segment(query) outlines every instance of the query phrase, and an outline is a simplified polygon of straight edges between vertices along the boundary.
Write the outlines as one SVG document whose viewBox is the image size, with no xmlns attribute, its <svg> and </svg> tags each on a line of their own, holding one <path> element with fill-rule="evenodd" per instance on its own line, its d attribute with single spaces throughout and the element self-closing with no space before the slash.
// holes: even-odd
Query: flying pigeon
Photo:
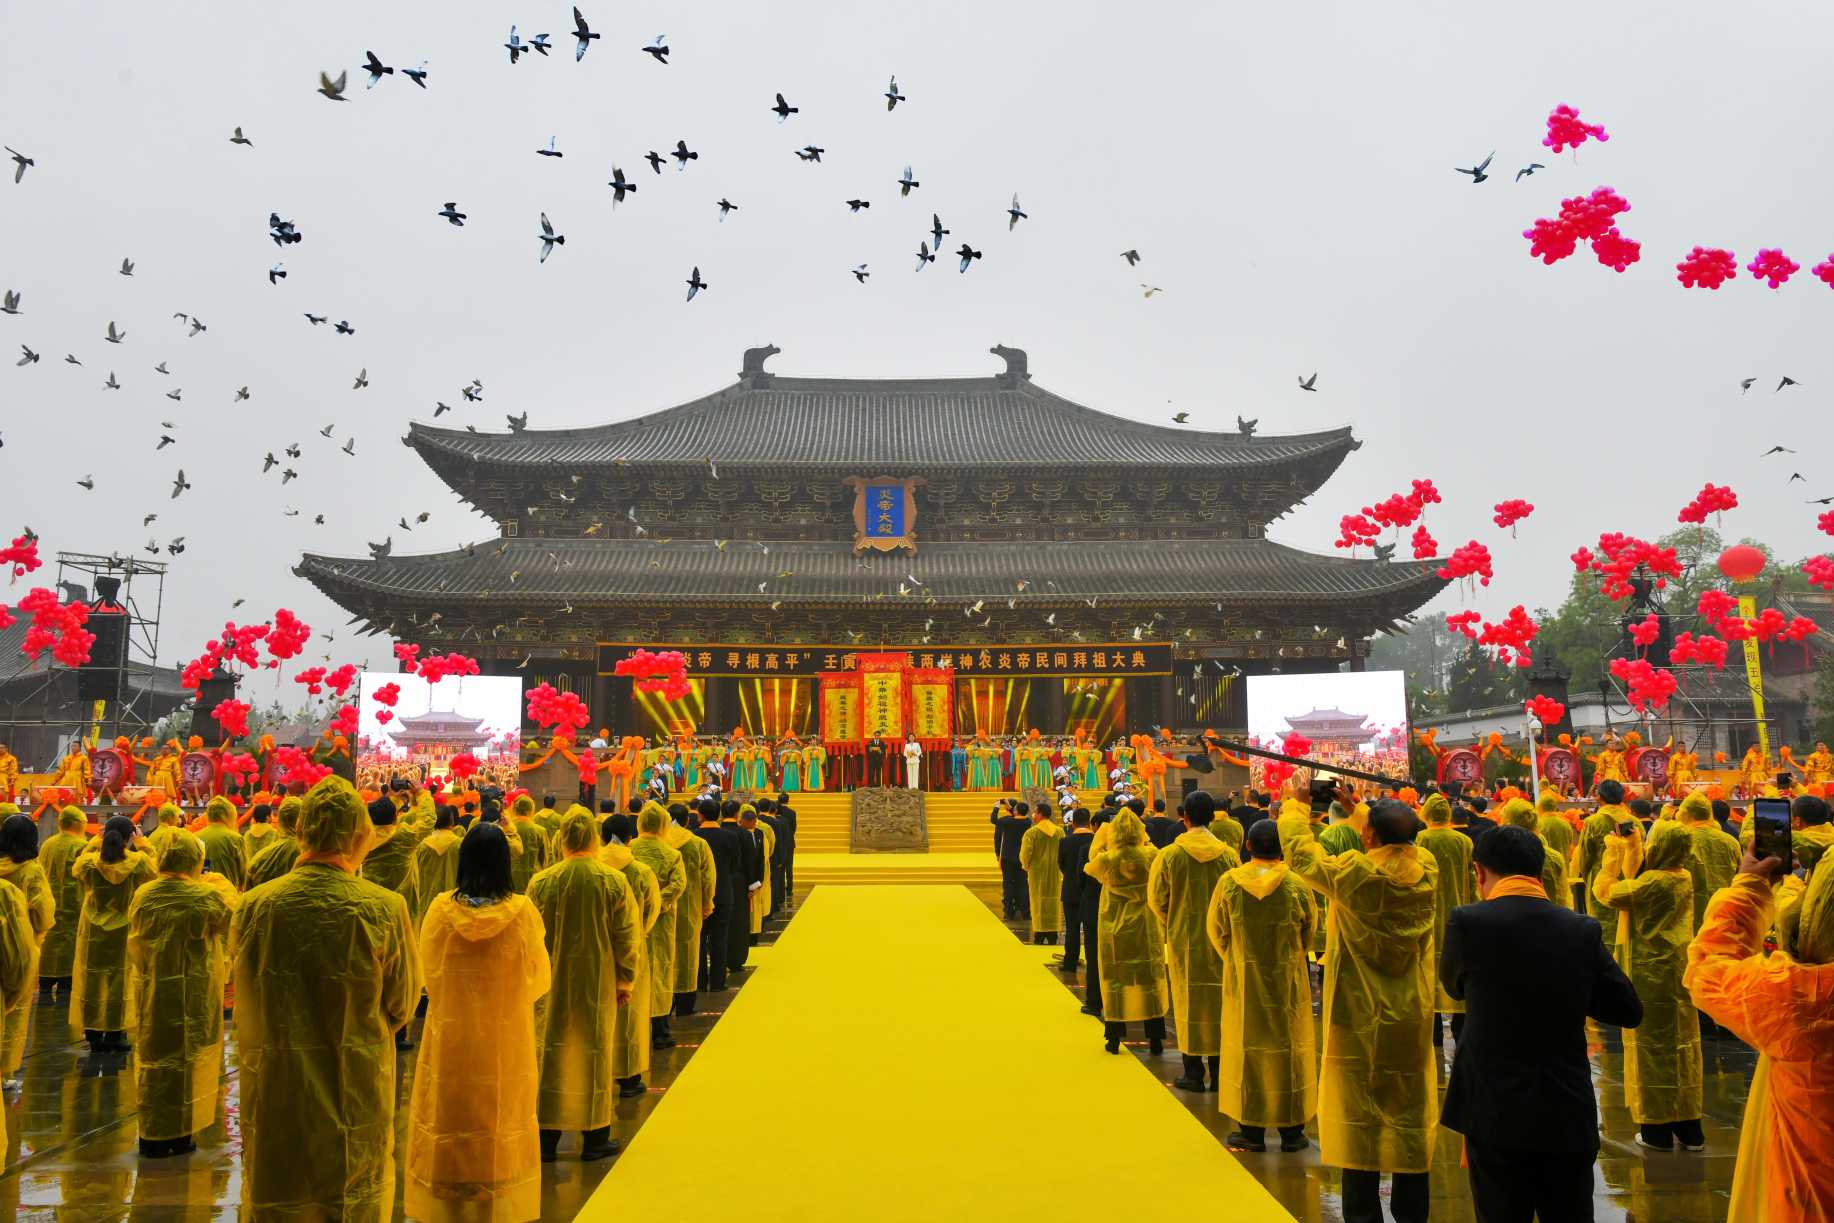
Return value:
<svg viewBox="0 0 1834 1223">
<path fill-rule="evenodd" d="M 600 33 L 592 31 L 577 6 L 573 6 L 572 12 L 576 27 L 575 33 L 576 41 L 576 63 L 583 59 L 591 41 L 597 40 L 602 37 Z"/>
<path fill-rule="evenodd" d="M 245 385 L 237 389 L 232 402 L 240 402 L 245 401 L 250 398 L 249 388 Z"/>
<path fill-rule="evenodd" d="M 282 264 L 277 262 L 271 266 L 267 274 L 269 280 L 271 285 L 276 285 L 279 280 L 287 277 L 287 273 Z"/>
<path fill-rule="evenodd" d="M 93 491 L 95 486 L 92 475 L 87 474 L 75 482 L 78 486 L 83 488 L 87 491 Z"/>
<path fill-rule="evenodd" d="M 168 376 L 170 371 L 166 368 L 166 361 L 162 361 L 154 367 L 156 372 Z"/>
<path fill-rule="evenodd" d="M 135 264 L 133 260 L 124 257 L 119 272 L 120 275 L 131 277 L 134 273 Z"/>
<path fill-rule="evenodd" d="M 509 51 L 510 61 L 512 65 L 518 62 L 519 56 L 526 50 L 526 46 L 521 41 L 518 35 L 516 26 L 512 23 L 508 42 L 503 45 Z"/>
<path fill-rule="evenodd" d="M 1488 176 L 1486 172 L 1494 156 L 1494 151 L 1473 169 L 1455 168 L 1456 172 L 1471 175 L 1473 185 L 1487 180 Z"/>
<path fill-rule="evenodd" d="M 81 366 L 82 362 L 72 354 L 67 354 L 65 358 L 65 362 L 72 365 Z"/>
<path fill-rule="evenodd" d="M 651 55 L 660 63 L 666 65 L 668 61 L 670 50 L 666 43 L 666 35 L 660 34 L 650 43 L 641 49 Z"/>
<path fill-rule="evenodd" d="M 1318 375 L 1316 371 L 1308 378 L 1296 378 L 1300 389 L 1310 392 L 1316 392 L 1316 386 L 1315 385 Z"/>
<path fill-rule="evenodd" d="M 1185 411 L 1180 411 L 1172 416 L 1172 422 L 1181 425 L 1187 423 L 1189 417 L 1189 413 Z"/>
<path fill-rule="evenodd" d="M 436 401 L 434 417 L 436 419 L 445 413 L 452 410 L 449 405 L 444 404 L 443 401 Z"/>
<path fill-rule="evenodd" d="M 863 209 L 871 208 L 870 202 L 862 199 L 854 198 L 845 201 L 851 212 L 857 213 Z"/>
<path fill-rule="evenodd" d="M 652 149 L 644 154 L 644 159 L 650 164 L 654 173 L 660 174 L 664 157 Z"/>
<path fill-rule="evenodd" d="M 888 88 L 883 95 L 887 100 L 887 111 L 892 111 L 899 102 L 907 100 L 899 89 L 894 75 L 890 80 Z"/>
<path fill-rule="evenodd" d="M 1135 265 L 1139 262 L 1141 257 L 1136 249 L 1130 249 L 1121 253 L 1121 257 L 1129 263 L 1130 267 Z"/>
<path fill-rule="evenodd" d="M 671 156 L 675 158 L 678 164 L 678 171 L 685 170 L 686 166 L 689 161 L 698 159 L 699 153 L 688 149 L 683 140 L 678 140 L 676 148 L 672 151 Z"/>
<path fill-rule="evenodd" d="M 482 385 L 480 380 L 474 379 L 470 385 L 461 389 L 465 399 L 472 402 L 480 402 L 482 398 Z"/>
<path fill-rule="evenodd" d="M 908 165 L 904 168 L 902 176 L 898 179 L 901 197 L 907 197 L 912 189 L 920 187 L 920 183 L 912 178 L 912 166 Z"/>
<path fill-rule="evenodd" d="M 244 136 L 241 126 L 235 127 L 231 139 L 231 143 L 253 147 L 253 142 Z"/>
<path fill-rule="evenodd" d="M 108 324 L 105 336 L 105 340 L 110 343 L 117 344 L 121 343 L 125 337 L 125 332 L 118 331 L 114 322 L 111 320 Z"/>
<path fill-rule="evenodd" d="M 540 222 L 542 233 L 538 236 L 542 246 L 539 262 L 545 263 L 555 245 L 564 245 L 565 239 L 564 235 L 556 234 L 546 216 L 543 212 L 540 216 Z"/>
<path fill-rule="evenodd" d="M 1028 218 L 1028 214 L 1022 210 L 1018 197 L 1015 192 L 1011 205 L 1007 211 L 1009 218 L 1009 232 L 1015 227 L 1019 220 Z"/>
<path fill-rule="evenodd" d="M 468 214 L 457 211 L 456 202 L 447 201 L 437 215 L 447 220 L 449 224 L 455 227 L 463 227 Z"/>
<path fill-rule="evenodd" d="M 936 255 L 929 250 L 928 242 L 920 242 L 920 248 L 916 255 L 917 261 L 916 270 L 920 272 L 926 264 L 935 262 Z"/>
<path fill-rule="evenodd" d="M 265 454 L 262 469 L 262 474 L 266 474 L 274 466 L 279 465 L 279 462 L 270 450 Z"/>
<path fill-rule="evenodd" d="M 314 315 L 309 312 L 304 312 L 304 317 L 313 325 L 321 325 L 328 321 L 328 316 L 320 316 Z"/>
<path fill-rule="evenodd" d="M 549 54 L 550 45 L 549 41 L 550 35 L 546 33 L 542 33 L 533 36 L 528 44 L 528 48 L 540 54 L 545 58 Z"/>
<path fill-rule="evenodd" d="M 1531 176 L 1537 171 L 1546 167 L 1539 163 L 1530 163 L 1529 165 L 1519 170 L 1515 177 L 1515 181 L 1519 182 L 1524 177 Z"/>
<path fill-rule="evenodd" d="M 1795 380 L 1787 376 L 1783 376 L 1775 390 L 1779 391 L 1789 386 L 1797 386 L 1801 384 Z"/>
<path fill-rule="evenodd" d="M 871 274 L 867 270 L 867 264 L 863 263 L 852 269 L 852 273 L 855 277 L 857 282 L 864 284 Z"/>
<path fill-rule="evenodd" d="M 557 158 L 564 157 L 564 153 L 558 150 L 556 146 L 557 137 L 551 136 L 549 144 L 546 149 L 540 149 L 536 150 L 537 154 L 546 157 L 552 157 Z"/>
<path fill-rule="evenodd" d="M 612 179 L 606 184 L 613 189 L 613 202 L 614 208 L 623 201 L 626 194 L 637 191 L 637 186 L 626 179 L 622 170 L 614 166 Z"/>
<path fill-rule="evenodd" d="M 120 389 L 120 385 L 116 379 L 115 373 L 111 370 L 107 379 L 103 385 L 105 389 Z"/>
<path fill-rule="evenodd" d="M 177 439 L 169 435 L 162 434 L 156 447 L 156 452 L 165 448 L 169 445 L 176 444 Z"/>
<path fill-rule="evenodd" d="M 166 397 L 176 402 L 181 401 L 182 388 L 174 388 L 173 390 L 166 393 Z"/>
<path fill-rule="evenodd" d="M 1149 299 L 1156 294 L 1164 291 L 1161 287 L 1148 284 L 1145 282 L 1140 282 L 1140 286 L 1143 290 L 1143 298 Z"/>
<path fill-rule="evenodd" d="M 786 101 L 783 94 L 779 92 L 775 96 L 775 105 L 770 109 L 778 115 L 780 123 L 786 120 L 789 115 L 799 113 L 800 107 L 790 106 Z"/>
<path fill-rule="evenodd" d="M 1739 383 L 1742 393 L 1748 392 L 1758 379 L 1754 377 L 1748 377 L 1740 380 Z"/>
<path fill-rule="evenodd" d="M 700 291 L 708 287 L 708 283 L 701 279 L 698 266 L 692 268 L 691 277 L 687 280 L 688 290 L 686 300 L 691 302 Z M 31 359 L 36 360 L 35 354 Z"/>
<path fill-rule="evenodd" d="M 738 206 L 732 203 L 726 198 L 722 197 L 717 204 L 719 211 L 719 220 L 722 222 L 726 219 L 728 212 L 737 210 Z"/>
<path fill-rule="evenodd" d="M 341 320 L 333 327 L 337 334 L 344 335 L 353 335 L 356 329 L 345 320 Z"/>
<path fill-rule="evenodd" d="M 345 444 L 340 449 L 346 454 L 354 457 L 355 449 L 355 445 L 354 436 L 347 439 Z"/>
<path fill-rule="evenodd" d="M 14 150 L 9 146 L 1 146 L 10 155 L 16 164 L 15 183 L 19 183 L 22 179 L 25 171 L 28 167 L 35 166 L 35 159 L 26 156 Z"/>
<path fill-rule="evenodd" d="M 354 381 L 353 390 L 365 389 L 368 385 L 367 372 L 366 367 L 362 367 Z"/>
<path fill-rule="evenodd" d="M 330 438 L 335 428 L 335 421 L 322 428 L 319 432 L 321 437 Z"/>
<path fill-rule="evenodd" d="M 189 490 L 192 486 L 186 479 L 182 468 L 177 471 L 172 488 L 171 499 L 175 499 L 185 491 Z"/>
<path fill-rule="evenodd" d="M 982 253 L 972 248 L 965 242 L 956 252 L 960 259 L 959 272 L 966 273 L 972 261 L 982 257 Z"/>
<path fill-rule="evenodd" d="M 19 304 L 22 296 L 16 291 L 7 289 L 0 297 L 0 313 L 15 315 L 20 313 Z"/>
<path fill-rule="evenodd" d="M 395 68 L 382 64 L 373 51 L 366 51 L 366 69 L 369 75 L 368 88 L 372 90 L 384 75 L 394 74 Z"/>
<path fill-rule="evenodd" d="M 318 92 L 332 101 L 340 102 L 349 101 L 343 96 L 347 81 L 347 72 L 341 72 L 339 76 L 335 81 L 331 80 L 325 72 L 321 71 Z"/>
<path fill-rule="evenodd" d="M 825 149 L 811 144 L 795 151 L 795 155 L 800 159 L 809 162 L 820 162 Z"/>
</svg>

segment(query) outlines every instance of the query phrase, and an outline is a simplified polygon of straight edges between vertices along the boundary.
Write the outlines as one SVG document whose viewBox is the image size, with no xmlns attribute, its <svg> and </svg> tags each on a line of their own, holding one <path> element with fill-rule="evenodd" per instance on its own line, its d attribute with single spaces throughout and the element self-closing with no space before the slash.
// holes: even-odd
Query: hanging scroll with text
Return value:
<svg viewBox="0 0 1834 1223">
<path fill-rule="evenodd" d="M 950 743 L 953 710 L 954 672 L 938 669 L 912 669 L 908 673 L 911 733 L 926 751 L 946 750 Z"/>
<path fill-rule="evenodd" d="M 862 739 L 862 696 L 859 674 L 850 672 L 822 672 L 819 677 L 821 722 L 820 727 L 822 740 L 829 750 L 856 750 Z"/>
<path fill-rule="evenodd" d="M 853 514 L 855 529 L 854 550 L 859 551 L 870 548 L 885 551 L 900 549 L 916 551 L 915 523 L 917 511 L 915 488 L 925 482 L 921 477 L 903 478 L 884 477 L 870 478 L 851 477 L 844 481 L 856 493 Z"/>
<path fill-rule="evenodd" d="M 1172 646 L 1169 642 L 965 644 L 954 648 L 943 644 L 878 645 L 876 653 L 899 653 L 913 669 L 949 669 L 959 678 L 1130 675 L 1166 675 L 1172 671 Z M 639 649 L 681 651 L 691 678 L 810 676 L 836 671 L 851 672 L 859 669 L 861 658 L 874 656 L 851 645 L 785 643 L 691 643 L 653 642 L 602 642 L 597 645 L 597 673 L 614 675 L 617 662 Z"/>
<path fill-rule="evenodd" d="M 862 735 L 868 739 L 877 736 L 890 740 L 903 738 L 905 729 L 904 706 L 904 683 L 907 666 L 904 654 L 861 654 L 858 661 L 859 679 L 862 695 Z"/>
</svg>

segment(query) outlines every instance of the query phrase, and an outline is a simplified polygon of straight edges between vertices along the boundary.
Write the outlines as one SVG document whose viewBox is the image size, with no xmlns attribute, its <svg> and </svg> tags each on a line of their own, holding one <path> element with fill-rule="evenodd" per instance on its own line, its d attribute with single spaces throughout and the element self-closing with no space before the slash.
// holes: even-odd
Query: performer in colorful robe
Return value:
<svg viewBox="0 0 1834 1223">
<path fill-rule="evenodd" d="M 1688 790 L 1688 786 L 1698 775 L 1698 753 L 1683 751 L 1675 751 L 1670 754 L 1668 761 L 1669 793 L 1676 798 L 1684 797 Z"/>
<path fill-rule="evenodd" d="M 1124 739 L 1117 738 L 1111 752 L 1114 763 L 1113 767 L 1123 774 L 1123 781 L 1133 780 L 1136 766 L 1136 756 L 1134 748 Z"/>
<path fill-rule="evenodd" d="M 1771 781 L 1772 771 L 1767 757 L 1755 743 L 1749 748 L 1739 763 L 1737 771 L 1740 785 L 1746 797 L 1756 797 L 1761 795 L 1764 788 Z"/>
<path fill-rule="evenodd" d="M 1084 742 L 1079 735 L 1075 755 L 1074 777 L 1077 788 L 1092 793 L 1101 790 L 1104 781 L 1102 764 L 1104 756 L 1100 748 Z"/>
<path fill-rule="evenodd" d="M 17 758 L 11 753 L 6 744 L 0 742 L 0 801 L 13 802 L 16 798 L 20 767 Z"/>
<path fill-rule="evenodd" d="M 957 737 L 953 743 L 950 753 L 949 764 L 952 789 L 957 792 L 963 791 L 967 784 L 968 753 L 965 741 Z"/>
<path fill-rule="evenodd" d="M 803 784 L 804 754 L 799 741 L 795 736 L 789 736 L 780 747 L 778 757 L 780 772 L 780 787 L 782 792 L 793 793 L 800 792 Z"/>
<path fill-rule="evenodd" d="M 805 771 L 805 789 L 812 792 L 825 789 L 827 754 L 825 747 L 818 741 L 812 740 L 803 752 Z"/>
<path fill-rule="evenodd" d="M 49 783 L 52 787 L 68 789 L 75 797 L 77 803 L 88 802 L 92 769 L 90 759 L 86 749 L 78 739 L 60 763 Z"/>
<path fill-rule="evenodd" d="M 1007 774 L 1003 766 L 1003 749 L 985 741 L 983 747 L 984 758 L 983 775 L 986 788 L 990 790 L 1003 791 L 1006 787 Z"/>
<path fill-rule="evenodd" d="M 170 796 L 180 795 L 182 787 L 182 774 L 177 742 L 174 738 L 161 746 L 157 755 L 153 760 L 148 775 L 147 784 L 152 788 L 161 790 Z"/>
<path fill-rule="evenodd" d="M 1800 764 L 1807 783 L 1824 785 L 1834 782 L 1834 753 L 1830 753 L 1828 746 L 1825 742 L 1817 742 L 1814 749 Z"/>
<path fill-rule="evenodd" d="M 1608 779 L 1622 783 L 1627 782 L 1626 760 L 1619 737 L 1614 734 L 1608 736 L 1600 751 L 1587 757 L 1594 766 L 1593 787 Z"/>
</svg>

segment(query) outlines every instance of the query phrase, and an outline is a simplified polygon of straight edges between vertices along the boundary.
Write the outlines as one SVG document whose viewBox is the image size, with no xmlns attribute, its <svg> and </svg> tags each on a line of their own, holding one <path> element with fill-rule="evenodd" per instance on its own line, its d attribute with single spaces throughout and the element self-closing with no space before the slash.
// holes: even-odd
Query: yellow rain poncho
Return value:
<svg viewBox="0 0 1834 1223">
<path fill-rule="evenodd" d="M 145 846 L 143 851 L 150 855 L 156 867 L 173 836 L 184 827 L 184 817 L 181 807 L 168 801 L 159 807 L 156 814 L 157 823 L 152 832 L 145 835 Z"/>
<path fill-rule="evenodd" d="M 646 963 L 648 1015 L 653 1018 L 670 1014 L 673 1004 L 678 911 L 688 883 L 681 853 L 668 845 L 660 836 L 669 825 L 667 811 L 651 802 L 638 815 L 639 836 L 630 847 L 635 858 L 650 869 L 658 886 L 661 906 L 658 918 L 648 931 Z"/>
<path fill-rule="evenodd" d="M 1241 865 L 1238 855 L 1204 825 L 1187 829 L 1153 857 L 1148 877 L 1147 906 L 1163 930 L 1169 971 L 1169 986 L 1179 1051 L 1188 1057 L 1213 1056 L 1222 1053 L 1223 963 L 1206 930 L 1207 916 L 1212 896 L 1225 874 Z"/>
<path fill-rule="evenodd" d="M 664 842 L 680 854 L 686 879 L 684 891 L 677 905 L 672 989 L 674 993 L 694 993 L 698 984 L 699 949 L 702 924 L 713 909 L 717 878 L 715 863 L 708 843 L 684 827 L 671 822 L 663 836 Z"/>
<path fill-rule="evenodd" d="M 1616 913 L 1596 893 L 1595 882 L 1604 859 L 1607 838 L 1613 834 L 1618 823 L 1634 822 L 1634 816 L 1622 804 L 1601 804 L 1597 810 L 1583 821 L 1573 859 L 1572 873 L 1582 881 L 1587 913 L 1599 921 L 1604 942 L 1609 946 L 1614 942 L 1613 932 L 1617 925 Z"/>
<path fill-rule="evenodd" d="M 1540 880 L 1549 900 L 1557 906 L 1572 908 L 1572 893 L 1568 878 L 1566 857 L 1543 839 L 1544 859 Z M 1534 808 L 1527 800 L 1519 797 L 1511 799 L 1503 805 L 1497 817 L 1499 825 L 1515 826 L 1536 834 L 1539 839 L 1539 818 Z"/>
<path fill-rule="evenodd" d="M 1431 1042 L 1436 992 L 1433 934 L 1437 891 L 1437 863 L 1431 855 L 1406 844 L 1327 856 L 1312 835 L 1309 820 L 1282 816 L 1278 829 L 1289 867 L 1316 892 L 1330 897 L 1323 997 L 1323 1049 L 1318 1118 L 1322 1162 L 1334 1167 L 1391 1172 L 1428 1172 L 1437 1128 L 1438 1100 L 1436 1065 Z"/>
<path fill-rule="evenodd" d="M 1722 830 L 1714 820 L 1710 801 L 1696 791 L 1684 797 L 1677 813 L 1678 820 L 1689 832 L 1692 842 L 1686 868 L 1691 876 L 1694 894 L 1693 917 L 1696 928 L 1700 925 L 1712 894 L 1730 885 L 1739 868 L 1743 853 L 1737 839 Z"/>
<path fill-rule="evenodd" d="M 69 1013 L 72 1034 L 80 1038 L 85 1031 L 125 1031 L 131 1016 L 130 977 L 126 970 L 129 908 L 135 892 L 156 877 L 156 868 L 149 854 L 130 848 L 117 862 L 107 863 L 100 860 L 100 837 L 78 855 L 71 872 L 85 893 L 78 925 Z"/>
<path fill-rule="evenodd" d="M 23 893 L 9 883 L 0 883 L 0 1009 L 4 1009 L 9 1025 L 14 1011 L 29 1011 L 32 1005 L 34 979 L 38 956 L 38 947 L 32 932 Z M 0 1149 L 6 1149 L 4 1110 L 0 1110 Z"/>
<path fill-rule="evenodd" d="M 461 836 L 456 828 L 449 827 L 432 831 L 412 849 L 412 868 L 416 881 L 412 907 L 413 919 L 418 929 L 436 896 L 453 890 L 456 884 Z M 512 878 L 515 859 L 512 853 Z"/>
<path fill-rule="evenodd" d="M 1307 959 L 1316 911 L 1309 888 L 1282 863 L 1251 861 L 1228 871 L 1216 887 L 1207 911 L 1206 936 L 1223 963 L 1223 1012 L 1218 1109 L 1242 1124 L 1266 1127 L 1300 1125 L 1317 1112 L 1316 1042 Z"/>
<path fill-rule="evenodd" d="M 761 934 L 764 920 L 768 916 L 772 903 L 772 872 L 770 864 L 775 855 L 776 831 L 768 824 L 760 822 L 755 825 L 762 842 L 762 882 L 759 888 L 749 893 L 748 912 L 750 934 Z"/>
<path fill-rule="evenodd" d="M 215 1118 L 222 1064 L 223 994 L 226 975 L 226 943 L 232 912 L 220 889 L 199 879 L 205 856 L 201 837 L 183 831 L 168 841 L 159 877 L 137 891 L 129 908 L 128 965 L 135 1003 L 129 1030 L 134 1053 L 140 1138 L 155 1141 L 185 1138 L 207 1128 Z"/>
<path fill-rule="evenodd" d="M 0 858 L 0 878 L 18 891 L 29 937 L 30 978 L 39 976 L 40 946 L 54 911 L 52 899 L 42 873 L 35 860 L 19 864 Z M 15 1075 L 22 1064 L 29 1033 L 32 1004 L 29 998 L 19 1005 L 7 1007 L 4 1013 L 4 1037 L 0 1047 L 0 1071 L 9 1076 Z M 13 906 L 9 898 L 0 919 L 9 925 L 14 921 Z"/>
<path fill-rule="evenodd" d="M 268 819 L 260 821 L 251 820 L 241 832 L 243 840 L 245 855 L 251 865 L 259 853 L 273 843 L 280 834 L 270 812 Z"/>
<path fill-rule="evenodd" d="M 648 953 L 649 941 L 661 912 L 661 893 L 656 876 L 650 868 L 635 857 L 630 847 L 615 842 L 603 846 L 599 860 L 607 867 L 622 874 L 638 907 L 638 966 L 630 1005 L 618 1007 L 614 1028 L 613 1071 L 615 1079 L 640 1075 L 649 1069 L 651 1051 L 650 1044 L 649 1005 L 652 969 Z"/>
<path fill-rule="evenodd" d="M 1744 1111 L 1728 1216 L 1730 1223 L 1766 1223 L 1773 1220 L 1827 1220 L 1834 1211 L 1834 1078 L 1829 1051 L 1834 1048 L 1834 869 L 1817 869 L 1800 901 L 1784 912 L 1780 950 L 1764 955 L 1764 940 L 1783 897 L 1761 876 L 1739 875 L 1712 899 L 1699 932 L 1689 948 L 1685 982 L 1696 1005 L 1760 1053 Z"/>
<path fill-rule="evenodd" d="M 1448 801 L 1442 794 L 1433 794 L 1423 803 L 1422 814 L 1429 826 L 1417 835 L 1416 846 L 1434 857 L 1437 868 L 1434 923 L 1434 965 L 1438 962 L 1438 950 L 1443 947 L 1446 921 L 1451 909 L 1475 902 L 1475 881 L 1471 865 L 1474 846 L 1469 836 L 1450 826 L 1452 815 Z M 1465 1009 L 1464 1002 L 1449 996 L 1438 982 L 1435 970 L 1436 1012 L 1443 1014 L 1462 1014 Z"/>
<path fill-rule="evenodd" d="M 1058 858 L 1058 848 L 1063 829 L 1048 812 L 1043 818 L 1037 819 L 1022 837 L 1020 848 L 1020 864 L 1026 873 L 1030 898 L 1031 926 L 1034 933 L 1062 932 L 1063 912 L 1061 898 L 1062 873 Z"/>
<path fill-rule="evenodd" d="M 562 820 L 555 843 L 563 858 L 531 879 L 528 895 L 543 919 L 547 952 L 553 969 L 552 988 L 536 1007 L 536 1029 L 540 1063 L 538 1112 L 540 1128 L 585 1131 L 610 1125 L 615 1101 L 613 1050 L 620 991 L 633 991 L 641 952 L 640 902 L 632 896 L 624 875 L 601 864 L 596 855 L 598 832 L 590 815 L 573 810 Z"/>
<path fill-rule="evenodd" d="M 540 1216 L 540 1153 L 536 1119 L 537 1064 L 533 1006 L 549 988 L 550 970 L 541 919 L 533 904 L 521 894 L 479 906 L 447 893 L 431 902 L 420 932 L 420 957 L 429 1004 L 412 1089 L 405 1169 L 405 1212 L 422 1223 L 520 1223 Z"/>
<path fill-rule="evenodd" d="M 394 1032 L 409 1020 L 420 990 L 417 950 L 406 901 L 354 875 L 373 832 L 365 805 L 348 783 L 331 776 L 314 785 L 299 813 L 300 862 L 286 876 L 245 895 L 231 923 L 243 1141 L 242 1217 L 386 1220 L 393 1208 L 396 1063 Z"/>
<path fill-rule="evenodd" d="M 509 822 L 519 837 L 523 846 L 523 854 L 512 856 L 512 883 L 518 893 L 526 893 L 528 881 L 537 873 L 553 863 L 554 858 L 550 832 L 534 819 L 535 809 L 533 800 L 528 795 L 520 795 L 511 805 Z"/>
<path fill-rule="evenodd" d="M 1109 831 L 1108 848 L 1093 847 L 1084 872 L 1104 884 L 1098 912 L 1097 945 L 1104 1018 L 1111 1023 L 1163 1017 L 1169 1008 L 1163 930 L 1147 903 L 1147 884 L 1156 850 L 1146 841 L 1144 825 L 1136 814 L 1125 809 L 1103 828 Z"/>
<path fill-rule="evenodd" d="M 1535 830 L 1543 842 L 1559 854 L 1563 863 L 1571 864 L 1578 837 L 1576 830 L 1560 813 L 1561 801 L 1559 795 L 1551 789 L 1543 792 L 1536 805 L 1537 822 Z M 1570 868 L 1568 874 L 1569 894 L 1566 899 L 1567 907 L 1571 907 L 1570 889 L 1573 880 Z"/>
<path fill-rule="evenodd" d="M 234 827 L 235 809 L 225 798 L 217 797 L 210 800 L 205 809 L 206 826 L 197 833 L 211 870 L 225 878 L 239 891 L 245 886 L 247 867 L 246 845 L 242 836 Z"/>
<path fill-rule="evenodd" d="M 297 861 L 300 849 L 296 834 L 303 803 L 298 796 L 289 796 L 280 803 L 274 815 L 279 827 L 278 836 L 268 843 L 249 863 L 245 885 L 250 890 L 284 876 L 292 870 Z"/>
<path fill-rule="evenodd" d="M 73 806 L 59 811 L 58 832 L 41 845 L 38 860 L 54 902 L 54 921 L 45 934 L 38 971 L 41 976 L 58 978 L 70 976 L 73 971 L 77 935 L 85 889 L 73 874 L 72 866 L 87 844 L 83 832 L 85 821 L 82 812 Z"/>
<path fill-rule="evenodd" d="M 1698 1119 L 1702 1114 L 1702 1060 L 1698 1019 L 1683 983 L 1687 950 L 1693 931 L 1693 882 L 1686 868 L 1693 842 L 1689 831 L 1676 822 L 1657 823 L 1645 850 L 1639 832 L 1628 839 L 1610 836 L 1594 888 L 1615 915 L 1615 957 L 1631 981 L 1645 1009 L 1641 1025 L 1623 1029 L 1625 1096 L 1633 1118 L 1639 1125 Z"/>
<path fill-rule="evenodd" d="M 419 899 L 416 845 L 410 829 L 399 823 L 376 828 L 376 838 L 365 854 L 359 873 L 360 877 L 404 898 L 412 913 L 420 908 Z"/>
</svg>

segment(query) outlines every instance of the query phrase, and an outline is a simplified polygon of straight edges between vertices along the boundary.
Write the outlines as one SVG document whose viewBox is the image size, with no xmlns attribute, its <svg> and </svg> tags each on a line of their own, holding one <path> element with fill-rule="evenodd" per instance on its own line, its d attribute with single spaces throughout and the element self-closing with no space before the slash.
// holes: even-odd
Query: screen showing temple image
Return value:
<svg viewBox="0 0 1834 1223">
<path fill-rule="evenodd" d="M 1408 774 L 1409 725 L 1403 671 L 1372 671 L 1368 672 L 1289 675 L 1255 675 L 1246 677 L 1249 743 L 1275 750 L 1295 735 L 1311 742 L 1303 756 L 1385 776 L 1404 777 Z M 1258 783 L 1261 774 L 1258 764 L 1253 773 Z"/>
<path fill-rule="evenodd" d="M 515 759 L 522 716 L 523 680 L 513 676 L 447 677 L 434 684 L 414 674 L 364 672 L 359 691 L 359 764 L 364 757 L 435 765 L 466 752 L 482 762 Z"/>
</svg>

